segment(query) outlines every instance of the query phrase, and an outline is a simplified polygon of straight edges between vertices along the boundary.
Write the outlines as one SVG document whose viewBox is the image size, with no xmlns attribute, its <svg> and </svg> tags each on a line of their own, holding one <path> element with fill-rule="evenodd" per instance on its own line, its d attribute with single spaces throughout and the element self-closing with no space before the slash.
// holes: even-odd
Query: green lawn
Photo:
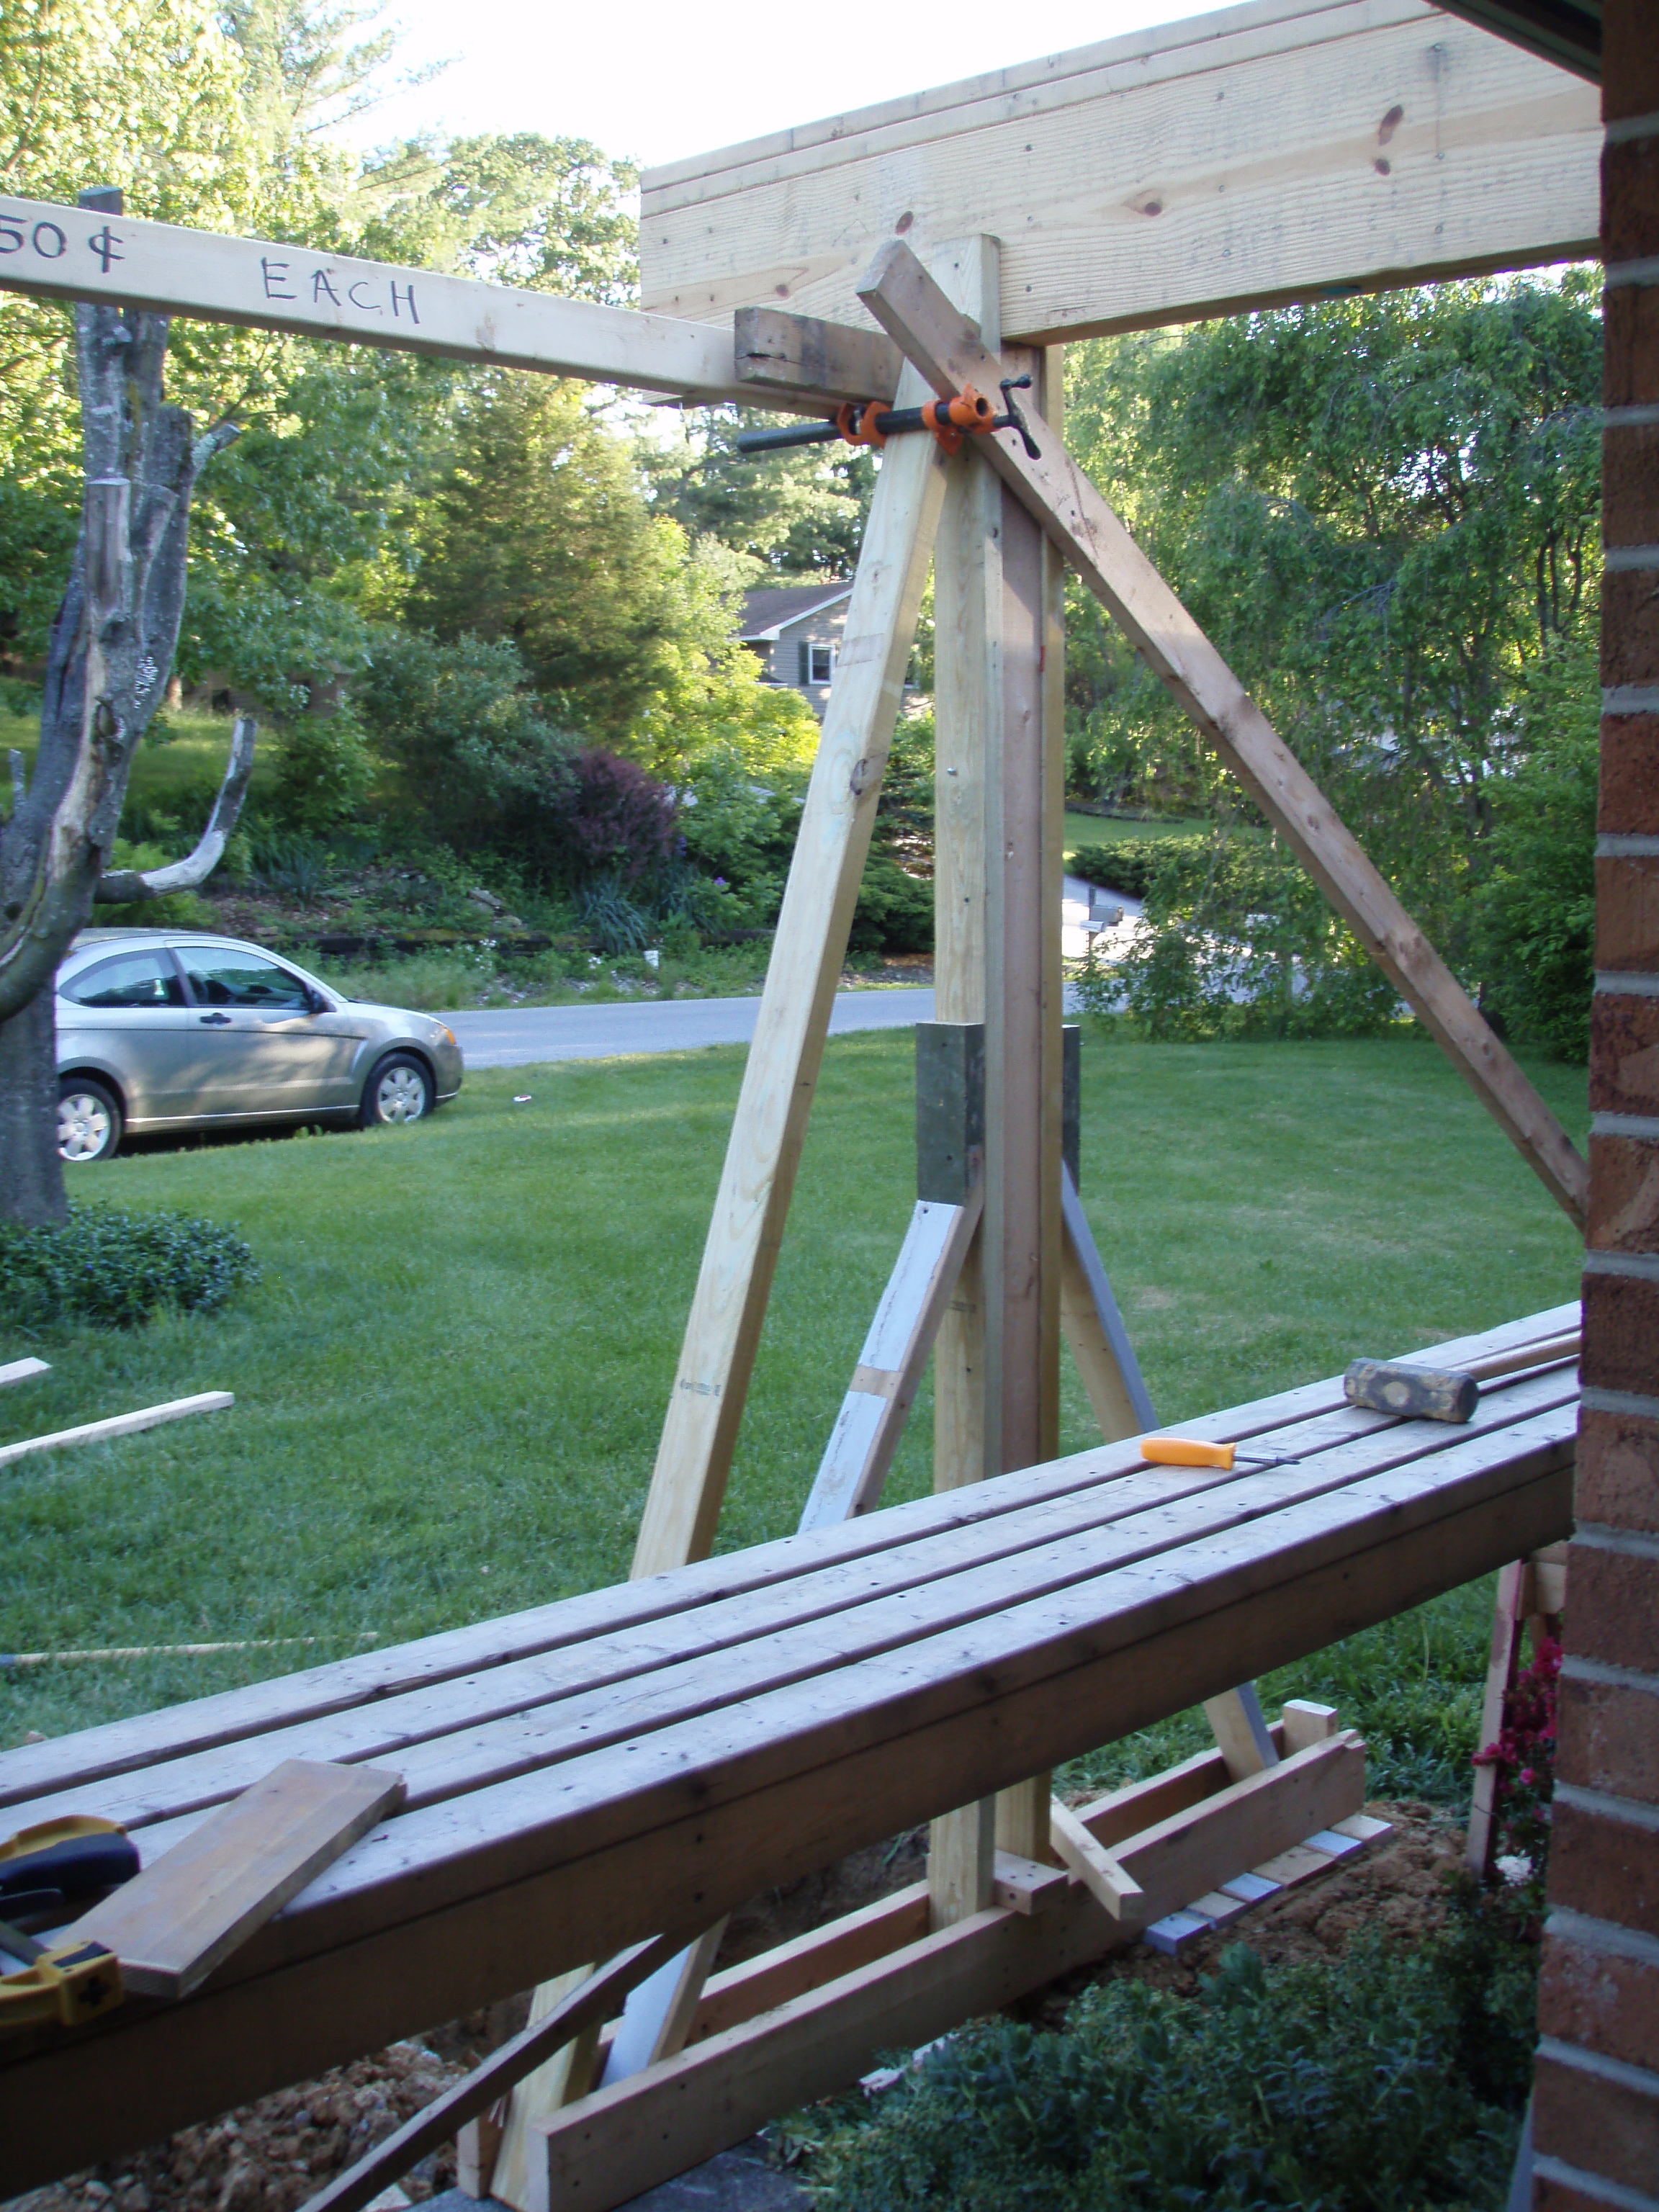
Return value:
<svg viewBox="0 0 1659 2212">
<path fill-rule="evenodd" d="M 1095 845 L 1129 839 L 1194 835 L 1207 830 L 1211 825 L 1202 818 L 1171 817 L 1144 818 L 1098 816 L 1066 809 L 1064 817 L 1065 849 L 1068 854 L 1080 846 Z"/>
<path fill-rule="evenodd" d="M 738 1050 L 484 1073 L 421 1129 L 151 1152 L 88 1172 L 76 1188 L 133 1207 L 171 1206 L 238 1224 L 265 1265 L 264 1285 L 222 1316 L 163 1322 L 137 1338 L 62 1331 L 37 1344 L 0 1339 L 0 1359 L 38 1349 L 53 1373 L 0 1395 L 0 1442 L 214 1387 L 237 1393 L 234 1412 L 0 1470 L 0 1650 L 315 1635 L 314 1651 L 0 1671 L 0 1744 L 72 1728 L 351 1650 L 366 1631 L 387 1642 L 551 1599 L 625 1575 L 741 1069 Z M 1578 1250 L 1571 1229 L 1432 1046 L 1414 1042 L 1127 1047 L 1085 1038 L 1084 1195 L 1165 1421 L 1548 1305 L 1575 1294 Z M 831 1042 L 720 1542 L 739 1547 L 792 1528 L 906 1220 L 913 1188 L 910 1041 L 877 1032 Z M 1398 1779 L 1439 1765 L 1449 1694 L 1470 1731 L 1487 1603 L 1477 1590 L 1294 1671 L 1301 1694 L 1334 1686 L 1363 1723 L 1396 1729 Z M 923 1392 L 890 1494 L 914 1495 L 929 1482 L 930 1402 Z M 1544 1066 L 1533 1073 L 1576 1136 L 1585 1124 L 1582 1073 Z M 1185 1723 L 1125 1747 L 1091 1772 L 1135 1768 L 1184 1738 Z M 1066 1372 L 1064 1444 L 1090 1440 L 1087 1404 Z"/>
</svg>

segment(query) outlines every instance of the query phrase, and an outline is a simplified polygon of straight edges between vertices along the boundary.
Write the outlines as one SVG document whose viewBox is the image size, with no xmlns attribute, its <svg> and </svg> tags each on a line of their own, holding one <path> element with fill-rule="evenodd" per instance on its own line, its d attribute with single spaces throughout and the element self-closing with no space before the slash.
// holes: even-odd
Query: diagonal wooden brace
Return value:
<svg viewBox="0 0 1659 2212">
<path fill-rule="evenodd" d="M 1264 812 L 1574 1223 L 1583 1227 L 1589 1184 L 1586 1162 L 1379 872 L 1182 603 L 1046 422 L 1031 412 L 1030 427 L 1040 457 L 1030 459 L 1018 437 L 1006 431 L 975 444 L 1068 560 Z M 970 382 L 994 390 L 1000 365 L 908 247 L 896 239 L 882 247 L 860 289 L 859 298 L 941 396 Z"/>
</svg>

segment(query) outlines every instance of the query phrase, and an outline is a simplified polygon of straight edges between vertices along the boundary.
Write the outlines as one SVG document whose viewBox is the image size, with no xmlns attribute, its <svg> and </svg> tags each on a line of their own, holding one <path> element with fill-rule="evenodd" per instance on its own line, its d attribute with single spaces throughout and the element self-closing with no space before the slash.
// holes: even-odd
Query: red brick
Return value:
<svg viewBox="0 0 1659 2212">
<path fill-rule="evenodd" d="M 1584 1349 L 1581 1361 L 1581 1381 L 1586 1387 L 1613 1389 L 1647 1395 L 1659 1395 L 1659 1285 L 1637 1278 L 1587 1272 L 1583 1279 Z"/>
<path fill-rule="evenodd" d="M 1632 2085 L 1614 2081 L 1540 2052 L 1534 2069 L 1534 2150 L 1628 2189 L 1649 2194 L 1659 2169 L 1659 2097 Z"/>
<path fill-rule="evenodd" d="M 1659 1533 L 1659 1420 L 1638 1415 L 1582 1409 L 1577 1451 L 1575 1510 L 1577 1519 L 1649 1533 Z M 1593 1139 L 1592 1155 L 1596 1146 L 1620 1140 Z M 1592 1167 L 1592 1205 L 1595 1188 Z"/>
<path fill-rule="evenodd" d="M 1659 39 L 1656 38 L 1651 0 L 1607 0 L 1602 11 L 1602 106 L 1604 120 L 1610 121 L 1659 112 Z"/>
<path fill-rule="evenodd" d="M 1659 682 L 1659 573 L 1644 570 L 1611 570 L 1605 574 L 1602 585 L 1601 675 L 1605 685 L 1649 685 Z M 1650 518 L 1650 535 L 1644 543 L 1659 543 L 1659 507 L 1656 503 Z M 1659 498 L 1659 478 L 1656 478 L 1656 495 Z"/>
<path fill-rule="evenodd" d="M 1659 1251 L 1659 1141 L 1597 1134 L 1590 1139 L 1590 1192 L 1586 1241 L 1592 1249 L 1637 1253 Z"/>
<path fill-rule="evenodd" d="M 1575 1936 L 1547 1931 L 1543 1947 L 1543 1970 L 1540 1996 L 1540 2032 L 1626 2063 L 1659 2072 L 1659 1966 L 1582 1942 Z"/>
<path fill-rule="evenodd" d="M 1659 998 L 1598 992 L 1592 1007 L 1589 1103 L 1593 1111 L 1649 1115 L 1659 1115 Z"/>
<path fill-rule="evenodd" d="M 1559 1682 L 1558 1777 L 1561 1782 L 1659 1807 L 1659 1693 L 1626 1682 L 1607 1683 L 1583 1680 L 1569 1668 Z M 1646 1848 L 1653 1857 L 1655 1875 L 1659 1875 L 1659 1832 L 1649 1831 Z"/>
<path fill-rule="evenodd" d="M 1659 402 L 1659 287 L 1616 286 L 1604 294 L 1603 399 L 1608 407 Z"/>
<path fill-rule="evenodd" d="M 1659 252 L 1659 139 L 1644 139 L 1607 145 L 1604 149 L 1601 170 L 1602 202 L 1601 234 L 1604 262 L 1611 264 L 1627 259 L 1644 258 Z"/>
<path fill-rule="evenodd" d="M 1567 1648 L 1574 1655 L 1645 1673 L 1659 1673 L 1659 1560 L 1575 1541 L 1570 1547 L 1568 1573 L 1569 1605 L 1565 1629 Z"/>
<path fill-rule="evenodd" d="M 1598 969 L 1650 973 L 1659 971 L 1659 856 L 1600 857 L 1595 863 L 1596 910 L 1595 964 Z M 1656 646 L 1659 647 L 1659 623 L 1656 624 Z"/>
<path fill-rule="evenodd" d="M 1590 1810 L 1557 1798 L 1553 1808 L 1549 1887 L 1552 1902 L 1659 1937 L 1659 1832 L 1602 1812 Z"/>
<path fill-rule="evenodd" d="M 1610 547 L 1659 544 L 1659 425 L 1611 425 L 1603 431 L 1604 489 L 1603 543 Z"/>
<path fill-rule="evenodd" d="M 1659 715 L 1607 716 L 1602 721 L 1597 829 L 1604 834 L 1659 834 Z"/>
</svg>

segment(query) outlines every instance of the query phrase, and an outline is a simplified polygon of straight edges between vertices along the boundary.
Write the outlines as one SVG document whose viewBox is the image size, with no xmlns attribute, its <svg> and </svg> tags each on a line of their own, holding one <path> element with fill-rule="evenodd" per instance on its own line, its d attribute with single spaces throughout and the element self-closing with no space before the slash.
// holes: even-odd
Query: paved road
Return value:
<svg viewBox="0 0 1659 2212">
<path fill-rule="evenodd" d="M 470 1068 L 520 1066 L 562 1060 L 641 1054 L 750 1041 L 761 1000 L 752 998 L 625 1001 L 574 1006 L 461 1011 L 443 1014 L 461 1045 Z M 831 1034 L 901 1026 L 933 1018 L 933 994 L 932 988 L 899 988 L 839 992 L 830 1023 Z"/>
</svg>

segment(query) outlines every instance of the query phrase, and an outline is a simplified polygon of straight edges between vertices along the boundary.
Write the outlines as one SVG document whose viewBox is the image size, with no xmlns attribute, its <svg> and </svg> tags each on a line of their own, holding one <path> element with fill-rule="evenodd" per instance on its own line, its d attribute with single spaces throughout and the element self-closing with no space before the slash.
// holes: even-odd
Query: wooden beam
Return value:
<svg viewBox="0 0 1659 2212">
<path fill-rule="evenodd" d="M 1057 1798 L 1050 1806 L 1051 1835 L 1054 1853 L 1104 1909 L 1127 1932 L 1140 1930 L 1147 1923 L 1147 1894 L 1119 1858 L 1097 1840 L 1085 1824 Z"/>
<path fill-rule="evenodd" d="M 869 1512 L 878 1503 L 944 1314 L 956 1290 L 963 1259 L 980 1224 L 983 1187 L 976 1182 L 968 1203 L 958 1206 L 918 1200 L 897 1260 L 860 1354 L 859 1364 L 835 1425 L 799 1523 L 802 1532 Z"/>
<path fill-rule="evenodd" d="M 926 258 L 941 240 L 980 232 L 1002 239 L 1001 342 L 1051 343 L 1372 289 L 1591 257 L 1598 252 L 1600 120 L 1595 89 L 1419 0 L 1255 0 L 659 168 L 643 179 L 640 245 L 643 302 L 670 313 L 723 320 L 751 304 L 863 325 L 855 289 L 864 263 L 884 239 L 897 235 Z"/>
<path fill-rule="evenodd" d="M 204 1393 L 21 1441 L 0 1448 L 0 1466 L 9 1465 L 26 1456 L 45 1451 L 111 1440 L 199 1413 L 228 1409 L 234 1404 L 234 1394 L 221 1391 Z"/>
<path fill-rule="evenodd" d="M 17 1383 L 50 1371 L 49 1363 L 31 1357 L 0 1365 L 0 1387 Z"/>
<path fill-rule="evenodd" d="M 611 384 L 698 401 L 747 399 L 749 388 L 737 374 L 729 331 L 684 320 L 420 270 L 20 198 L 0 201 L 0 290 L 98 303 Z M 818 412 L 843 395 L 812 392 L 797 381 L 765 401 L 774 410 Z"/>
<path fill-rule="evenodd" d="M 1127 1919 L 1103 1911 L 1090 1887 L 1058 1871 L 1041 1875 L 1025 1910 L 993 1907 L 909 1942 L 695 2045 L 676 2059 L 542 2127 L 546 2166 L 538 2172 L 535 2204 L 607 2212 L 740 2140 L 783 2112 L 848 2087 L 881 2048 L 915 2046 L 1133 1941 L 1143 1916 L 1156 1919 L 1265 1857 L 1358 1810 L 1364 1797 L 1364 1748 L 1351 1734 L 1280 1767 L 1273 1777 L 1221 1794 L 1131 1839 L 1115 1861 L 1078 1816 L 1068 1816 L 1091 1863 L 1102 1860 L 1123 1883 L 1122 1900 L 1140 1900 Z M 893 1921 L 913 1908 L 908 1896 L 887 1905 Z"/>
<path fill-rule="evenodd" d="M 703 1557 L 711 1547 L 773 1276 L 864 865 L 944 491 L 944 459 L 933 439 L 899 440 L 884 457 L 864 537 L 842 649 L 774 940 L 774 948 L 632 1570 L 637 1578 Z"/>
<path fill-rule="evenodd" d="M 1565 1534 L 1571 1525 L 1572 1434 L 1559 1414 L 1506 1436 L 1460 1437 L 1427 1469 L 1409 1467 L 1297 1507 L 1259 1513 L 1177 1557 L 986 1614 L 967 1636 L 938 1639 L 925 1672 L 890 1657 L 804 1679 L 686 1733 L 665 1730 L 435 1802 L 362 1843 L 192 1996 L 141 2020 L 118 2012 L 70 2042 L 9 2064 L 0 2177 L 15 2192 L 60 2172 L 65 2141 L 94 2161 L 501 1996 L 594 1949 L 616 1949 L 661 1927 L 702 1924 L 756 1890 L 1099 1742 L 1226 1686 L 1216 1666 L 1258 1674 Z"/>
<path fill-rule="evenodd" d="M 851 399 L 893 400 L 904 364 L 903 355 L 884 333 L 763 307 L 739 308 L 732 321 L 735 375 L 746 386 L 754 386 L 753 404 L 763 408 L 778 404 L 775 395 L 808 391 Z"/>
<path fill-rule="evenodd" d="M 1032 461 L 1010 432 L 984 439 L 988 459 L 1052 538 L 1287 843 L 1571 1218 L 1583 1228 L 1588 1190 L 1588 1168 L 1554 1116 L 1297 759 L 1048 423 L 1033 410 L 1030 425 L 1041 457 Z M 997 378 L 997 362 L 902 242 L 892 241 L 878 254 L 860 292 L 940 394 Z"/>
</svg>

